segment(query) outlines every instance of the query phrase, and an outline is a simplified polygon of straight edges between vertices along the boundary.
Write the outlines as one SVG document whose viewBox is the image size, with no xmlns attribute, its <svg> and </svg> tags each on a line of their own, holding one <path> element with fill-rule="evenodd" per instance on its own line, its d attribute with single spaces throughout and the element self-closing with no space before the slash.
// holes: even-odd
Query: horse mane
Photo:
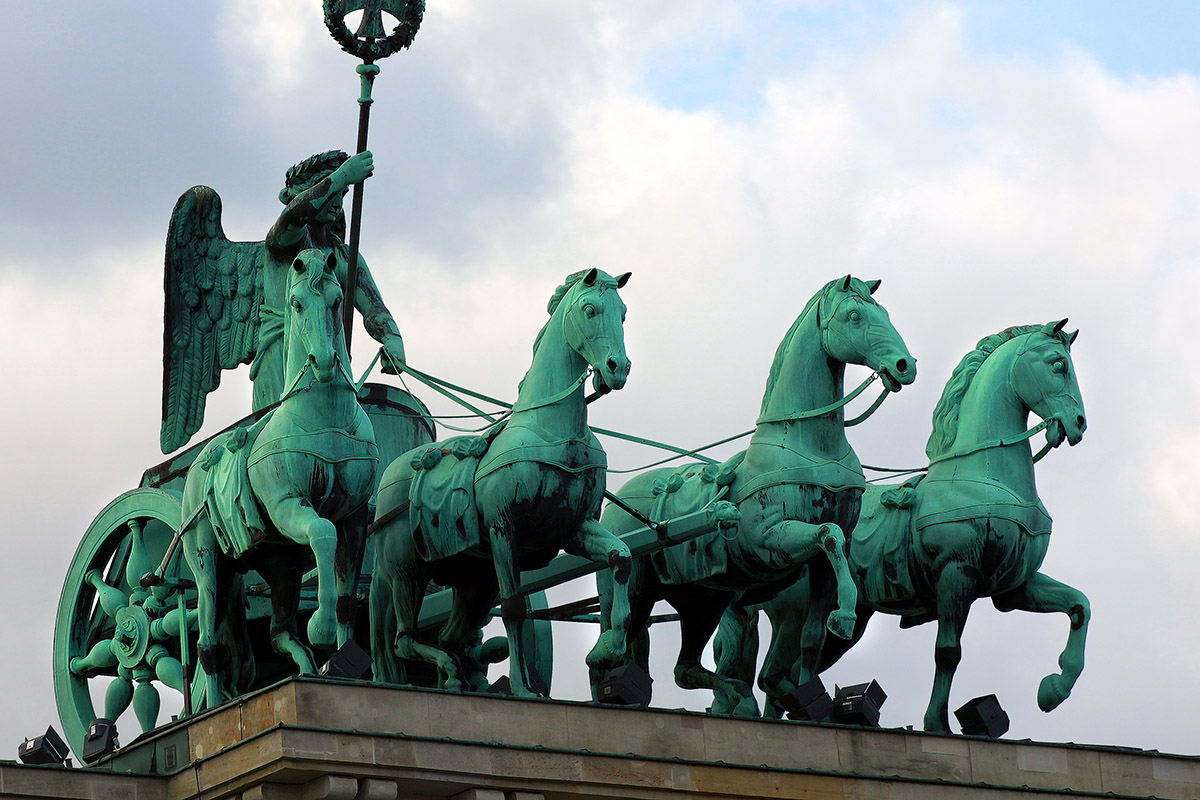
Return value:
<svg viewBox="0 0 1200 800">
<path fill-rule="evenodd" d="M 942 395 L 933 412 L 932 431 L 926 447 L 926 454 L 931 459 L 948 452 L 957 435 L 962 401 L 976 374 L 990 355 L 1001 345 L 1020 336 L 1043 330 L 1045 325 L 1023 325 L 1010 327 L 981 339 L 973 350 L 965 355 L 953 372 L 944 389 Z M 1065 344 L 1070 342 L 1061 331 L 1058 336 Z"/>
<path fill-rule="evenodd" d="M 545 323 L 535 338 L 532 352 L 536 353 L 558 307 L 566 295 L 591 269 L 586 269 L 572 273 L 565 278 L 563 283 L 556 288 L 546 307 L 551 319 Z M 518 385 L 518 394 L 523 386 L 524 376 Z"/>
<path fill-rule="evenodd" d="M 810 298 L 803 309 L 781 341 L 777 349 L 769 371 L 760 411 L 760 415 L 766 413 L 767 405 L 782 371 L 783 363 L 790 346 L 791 341 L 797 329 L 809 314 L 822 302 L 826 300 L 832 288 L 845 278 L 839 278 L 829 282 L 819 291 Z M 855 278 L 851 278 L 850 290 L 867 300 L 872 302 L 869 290 L 863 282 Z"/>
</svg>

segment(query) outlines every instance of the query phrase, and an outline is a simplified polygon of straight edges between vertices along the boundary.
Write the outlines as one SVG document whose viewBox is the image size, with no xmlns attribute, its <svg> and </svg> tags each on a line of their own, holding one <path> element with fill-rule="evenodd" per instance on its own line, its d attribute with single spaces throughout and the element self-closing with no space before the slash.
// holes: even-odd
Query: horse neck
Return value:
<svg viewBox="0 0 1200 800">
<path fill-rule="evenodd" d="M 340 368 L 335 368 L 334 378 L 326 384 L 317 381 L 311 369 L 304 369 L 309 359 L 301 337 L 288 335 L 284 332 L 287 346 L 285 391 L 289 393 L 281 399 L 280 408 L 292 417 L 305 420 L 310 428 L 350 428 L 355 423 L 359 409 L 357 394 L 352 385 L 348 383 Z M 343 336 L 339 333 L 335 340 L 334 347 L 340 364 L 349 365 L 349 359 Z"/>
<path fill-rule="evenodd" d="M 784 352 L 774 381 L 769 384 L 763 403 L 762 418 L 773 419 L 789 417 L 834 403 L 843 397 L 845 364 L 830 358 L 822 345 L 815 304 L 793 328 L 781 348 Z M 829 414 L 784 422 L 768 422 L 757 425 L 752 443 L 760 437 L 769 437 L 772 442 L 779 442 L 781 434 L 788 445 L 807 453 L 818 453 L 839 458 L 848 446 L 845 435 L 843 408 Z"/>
<path fill-rule="evenodd" d="M 562 391 L 575 382 L 588 366 L 586 360 L 566 344 L 563 328 L 562 314 L 563 302 L 539 337 L 531 365 L 520 386 L 515 407 L 534 405 Z M 580 437 L 587 431 L 586 405 L 584 401 L 585 386 L 581 385 L 567 397 L 551 404 L 513 412 L 512 419 L 513 424 L 532 424 L 542 428 L 553 435 L 564 437 Z"/>
<path fill-rule="evenodd" d="M 1029 411 L 1013 387 L 1011 375 L 1017 351 L 1014 347 L 1002 347 L 997 349 L 981 366 L 964 395 L 960 408 L 957 434 L 949 452 L 966 452 L 974 448 L 1021 434 L 1028 429 Z M 1002 483 L 1015 491 L 1032 497 L 1036 495 L 1032 454 L 1029 443 L 1025 441 L 1003 447 L 989 447 L 931 466 L 931 476 L 950 470 L 956 475 L 985 477 Z"/>
</svg>

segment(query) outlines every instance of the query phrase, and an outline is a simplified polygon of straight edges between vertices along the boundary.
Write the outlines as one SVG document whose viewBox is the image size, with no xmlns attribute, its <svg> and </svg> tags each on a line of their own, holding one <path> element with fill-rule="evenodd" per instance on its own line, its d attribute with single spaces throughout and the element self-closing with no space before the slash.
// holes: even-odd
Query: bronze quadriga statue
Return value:
<svg viewBox="0 0 1200 800">
<path fill-rule="evenodd" d="M 760 414 L 748 449 L 718 468 L 697 465 L 660 469 L 634 477 L 617 492 L 619 499 L 656 521 L 678 516 L 721 498 L 733 502 L 741 517 L 731 533 L 722 529 L 636 560 L 629 582 L 629 639 L 640 642 L 625 659 L 647 667 L 646 624 L 655 601 L 665 599 L 679 612 L 682 643 L 674 675 L 682 688 L 708 688 L 714 692 L 714 712 L 756 714 L 756 703 L 745 680 L 713 673 L 701 664 L 700 658 L 724 611 L 734 603 L 758 602 L 772 595 L 805 565 L 820 578 L 814 608 L 801 635 L 818 641 L 827 629 L 843 640 L 853 635 L 856 617 L 857 591 L 846 562 L 846 533 L 854 528 L 865 483 L 860 463 L 845 436 L 843 382 L 846 363 L 870 366 L 892 392 L 915 379 L 916 365 L 884 309 L 872 297 L 879 284 L 847 277 L 827 283 L 808 303 L 779 346 L 769 374 Z M 614 586 L 608 574 L 597 574 L 605 625 L 616 627 L 624 618 L 624 586 Z M 642 524 L 618 506 L 608 505 L 601 522 L 619 534 Z M 593 684 L 602 676 L 593 670 Z"/>
<path fill-rule="evenodd" d="M 871 486 L 865 492 L 862 512 L 850 544 L 849 562 L 858 590 L 857 622 L 851 638 L 817 641 L 805 635 L 824 611 L 811 573 L 764 604 L 773 627 L 772 642 L 759 682 L 772 699 L 826 669 L 860 639 L 870 616 L 877 611 L 900 616 L 902 628 L 936 620 L 935 680 L 924 722 L 926 730 L 947 732 L 950 683 L 961 656 L 960 639 L 973 600 L 990 596 L 997 609 L 1065 613 L 1071 621 L 1067 644 L 1059 660 L 1062 672 L 1044 677 L 1038 690 L 1038 706 L 1049 712 L 1068 696 L 1083 667 L 1085 641 L 1090 612 L 1086 596 L 1038 571 L 1050 543 L 1051 519 L 1038 496 L 1029 437 L 1045 428 L 1048 448 L 1080 441 L 1087 423 L 1069 349 L 1078 333 L 1064 334 L 1063 322 L 1011 328 L 981 340 L 954 371 L 934 412 L 927 475 L 898 486 Z M 753 675 L 755 651 L 725 646 L 718 654 L 720 672 L 745 679 Z M 721 623 L 727 641 L 740 642 L 754 625 L 755 614 L 728 614 Z M 1043 420 L 1038 426 L 1026 428 L 1030 411 Z"/>
</svg>

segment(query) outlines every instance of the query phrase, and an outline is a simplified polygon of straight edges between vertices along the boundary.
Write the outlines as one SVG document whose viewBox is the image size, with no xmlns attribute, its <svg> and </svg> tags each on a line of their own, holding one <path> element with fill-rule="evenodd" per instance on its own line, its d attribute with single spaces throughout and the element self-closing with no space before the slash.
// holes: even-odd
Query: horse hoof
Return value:
<svg viewBox="0 0 1200 800">
<path fill-rule="evenodd" d="M 827 621 L 827 627 L 829 631 L 840 638 L 850 640 L 852 637 L 856 622 L 856 615 L 854 611 L 839 610 L 832 611 Z"/>
<path fill-rule="evenodd" d="M 1038 694 L 1038 706 L 1044 712 L 1050 712 L 1056 708 L 1069 696 L 1071 687 L 1067 686 L 1063 676 L 1056 674 L 1052 674 L 1043 678 L 1039 685 Z"/>
<path fill-rule="evenodd" d="M 308 639 L 312 646 L 321 649 L 334 649 L 336 642 L 336 623 L 331 615 L 324 615 L 318 610 L 309 620 L 307 627 Z"/>
<path fill-rule="evenodd" d="M 625 654 L 626 649 L 622 640 L 614 631 L 610 630 L 602 633 L 597 643 L 587 655 L 585 662 L 589 668 L 603 670 L 616 666 Z"/>
<path fill-rule="evenodd" d="M 733 709 L 732 715 L 736 717 L 743 717 L 756 718 L 760 716 L 756 700 L 753 696 L 749 696 L 742 699 Z"/>
</svg>

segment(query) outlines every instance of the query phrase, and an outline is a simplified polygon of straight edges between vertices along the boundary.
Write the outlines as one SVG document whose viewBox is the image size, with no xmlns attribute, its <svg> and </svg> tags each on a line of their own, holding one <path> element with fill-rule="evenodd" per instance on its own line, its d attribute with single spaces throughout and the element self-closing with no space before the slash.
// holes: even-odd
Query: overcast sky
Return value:
<svg viewBox="0 0 1200 800">
<path fill-rule="evenodd" d="M 627 388 L 592 407 L 594 423 L 693 447 L 751 427 L 777 343 L 813 292 L 843 273 L 884 282 L 877 295 L 919 362 L 919 378 L 850 437 L 865 464 L 922 465 L 931 411 L 954 364 L 982 337 L 1008 326 L 1068 317 L 1082 331 L 1073 351 L 1090 423 L 1081 445 L 1055 451 L 1038 466 L 1039 491 L 1055 522 L 1045 572 L 1088 593 L 1093 607 L 1087 666 L 1071 698 L 1049 716 L 1036 709 L 1037 682 L 1055 667 L 1068 630 L 1065 617 L 998 613 L 981 600 L 968 622 L 950 708 L 994 691 L 1012 719 L 1010 736 L 1197 752 L 1200 534 L 1194 488 L 1200 478 L 1200 395 L 1194 327 L 1200 245 L 1200 11 L 1189 3 L 907 2 L 432 0 L 414 48 L 382 62 L 370 135 L 378 169 L 367 185 L 362 249 L 403 333 L 412 366 L 511 399 L 554 286 L 579 267 L 629 271 L 627 348 L 634 366 Z M 1 165 L 0 332 L 4 337 L 0 472 L 6 555 L 0 559 L 1 758 L 13 757 L 20 739 L 58 721 L 51 687 L 52 629 L 62 579 L 91 518 L 162 458 L 159 450 L 162 248 L 174 199 L 198 182 L 220 192 L 230 237 L 261 240 L 280 209 L 276 196 L 287 166 L 321 149 L 354 149 L 357 85 L 353 61 L 327 37 L 316 0 L 96 4 L 71 0 L 24 14 L 0 31 Z M 900 632 L 895 618 L 877 616 L 863 643 L 825 676 L 828 685 L 878 678 L 888 695 L 883 724 L 920 726 L 932 679 L 934 625 Z M 656 706 L 706 708 L 710 695 L 673 689 L 674 632 L 661 625 L 654 636 Z M 559 636 L 555 696 L 581 699 L 588 629 Z M 249 409 L 245 371 L 229 375 L 209 404 L 207 435 Z M 609 463 L 625 468 L 655 459 L 654 452 L 613 445 Z M 372 353 L 359 328 L 354 359 L 360 371 Z"/>
</svg>

